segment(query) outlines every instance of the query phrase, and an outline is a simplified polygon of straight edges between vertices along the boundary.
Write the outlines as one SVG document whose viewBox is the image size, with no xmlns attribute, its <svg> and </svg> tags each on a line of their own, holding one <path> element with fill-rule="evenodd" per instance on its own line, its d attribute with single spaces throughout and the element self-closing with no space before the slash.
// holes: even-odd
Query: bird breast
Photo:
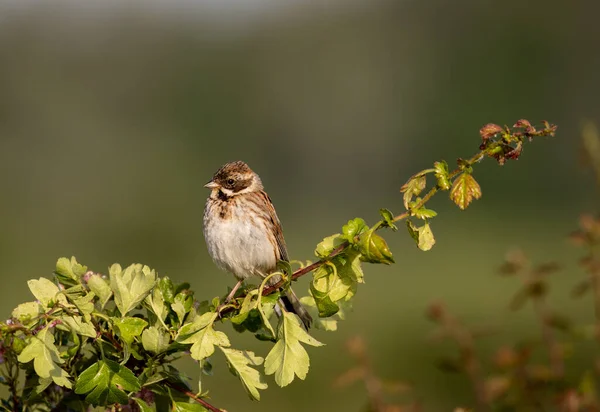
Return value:
<svg viewBox="0 0 600 412">
<path fill-rule="evenodd" d="M 254 275 L 266 274 L 275 269 L 277 261 L 275 252 L 276 245 L 273 233 L 267 229 L 265 222 L 260 216 L 244 207 L 244 203 L 234 198 L 227 201 L 207 201 L 204 218 L 204 233 L 209 253 L 217 266 L 224 270 L 233 273 L 237 279 L 244 279 Z M 221 213 L 224 207 L 227 207 L 227 213 Z"/>
</svg>

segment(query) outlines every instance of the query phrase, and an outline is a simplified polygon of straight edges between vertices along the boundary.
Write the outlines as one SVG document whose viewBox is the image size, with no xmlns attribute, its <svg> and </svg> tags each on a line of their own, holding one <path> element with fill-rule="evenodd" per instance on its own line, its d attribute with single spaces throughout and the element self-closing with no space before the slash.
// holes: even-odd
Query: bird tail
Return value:
<svg viewBox="0 0 600 412">
<path fill-rule="evenodd" d="M 302 322 L 304 327 L 307 331 L 311 326 L 312 318 L 306 309 L 301 303 L 291 288 L 289 288 L 285 294 L 280 299 L 284 306 L 287 311 L 298 315 Z"/>
</svg>

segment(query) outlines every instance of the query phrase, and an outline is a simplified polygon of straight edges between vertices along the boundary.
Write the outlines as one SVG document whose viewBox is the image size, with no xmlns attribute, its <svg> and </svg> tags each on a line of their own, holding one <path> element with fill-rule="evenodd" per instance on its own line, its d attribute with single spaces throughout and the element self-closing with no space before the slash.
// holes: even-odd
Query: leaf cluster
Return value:
<svg viewBox="0 0 600 412">
<path fill-rule="evenodd" d="M 220 297 L 198 302 L 187 283 L 175 284 L 167 277 L 142 264 L 133 264 L 124 268 L 118 264 L 111 265 L 106 275 L 91 271 L 74 258 L 59 258 L 52 280 L 42 278 L 30 280 L 28 286 L 35 300 L 17 305 L 8 321 L 0 324 L 0 382 L 8 387 L 11 396 L 1 402 L 5 410 L 21 411 L 40 406 L 48 410 L 66 408 L 84 411 L 90 406 L 110 408 L 126 405 L 145 411 L 164 410 L 220 410 L 208 403 L 209 393 L 203 386 L 203 376 L 212 373 L 211 357 L 221 355 L 251 399 L 260 400 L 260 391 L 269 387 L 264 375 L 273 375 L 276 384 L 282 387 L 307 376 L 310 360 L 306 347 L 324 345 L 307 332 L 297 316 L 286 311 L 279 298 L 296 278 L 312 272 L 308 294 L 300 300 L 313 315 L 315 328 L 334 332 L 350 310 L 359 285 L 364 283 L 363 263 L 392 265 L 395 259 L 380 229 L 398 230 L 397 221 L 406 220 L 407 231 L 422 251 L 430 250 L 436 242 L 429 222 L 438 214 L 425 206 L 437 191 L 448 191 L 450 199 L 462 209 L 481 196 L 481 188 L 473 176 L 473 166 L 485 156 L 495 157 L 501 165 L 507 159 L 516 159 L 521 154 L 523 142 L 537 136 L 552 135 L 557 127 L 546 124 L 539 131 L 524 120 L 519 120 L 512 129 L 487 124 L 481 131 L 482 143 L 477 154 L 467 160 L 459 159 L 455 170 L 451 171 L 445 161 L 435 162 L 433 166 L 414 175 L 400 189 L 405 212 L 396 216 L 387 209 L 380 209 L 380 220 L 371 226 L 362 218 L 350 219 L 337 233 L 323 239 L 315 249 L 316 263 L 300 263 L 300 268 L 294 271 L 289 262 L 280 262 L 279 270 L 263 279 L 260 285 L 243 287 L 230 302 L 222 302 Z M 232 346 L 233 338 L 220 328 L 224 322 L 230 322 L 236 331 L 252 333 L 269 347 L 263 356 Z M 198 363 L 202 372 L 196 391 L 172 363 L 182 357 L 189 357 Z M 23 390 L 18 383 L 21 374 L 26 378 Z M 434 184 L 427 191 L 427 178 L 432 176 Z M 274 278 L 280 279 L 273 285 L 269 281 Z"/>
</svg>

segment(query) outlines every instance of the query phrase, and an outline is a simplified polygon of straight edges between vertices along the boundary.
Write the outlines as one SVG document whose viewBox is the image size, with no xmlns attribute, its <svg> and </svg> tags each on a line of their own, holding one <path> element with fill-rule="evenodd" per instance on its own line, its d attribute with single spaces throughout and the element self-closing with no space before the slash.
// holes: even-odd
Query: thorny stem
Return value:
<svg viewBox="0 0 600 412">
<path fill-rule="evenodd" d="M 214 406 L 187 389 L 180 387 L 172 382 L 166 381 L 166 384 L 173 389 L 187 396 L 200 404 L 205 408 L 212 412 L 226 412 L 226 410 L 218 408 L 219 407 Z"/>
</svg>

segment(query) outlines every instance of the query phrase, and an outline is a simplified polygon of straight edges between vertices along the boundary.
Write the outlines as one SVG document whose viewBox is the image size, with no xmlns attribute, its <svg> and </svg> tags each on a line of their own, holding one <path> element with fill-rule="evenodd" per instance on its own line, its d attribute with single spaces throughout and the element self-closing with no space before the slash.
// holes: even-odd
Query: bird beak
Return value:
<svg viewBox="0 0 600 412">
<path fill-rule="evenodd" d="M 205 188 L 214 189 L 219 187 L 219 185 L 215 182 L 211 180 L 206 184 L 204 186 Z"/>
</svg>

